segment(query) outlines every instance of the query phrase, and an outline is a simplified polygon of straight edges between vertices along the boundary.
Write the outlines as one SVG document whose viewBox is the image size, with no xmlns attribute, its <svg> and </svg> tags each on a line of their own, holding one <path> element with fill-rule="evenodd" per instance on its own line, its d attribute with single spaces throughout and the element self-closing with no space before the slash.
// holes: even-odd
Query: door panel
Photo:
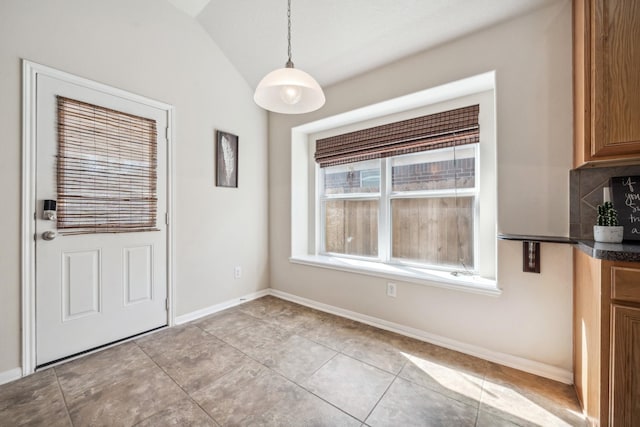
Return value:
<svg viewBox="0 0 640 427">
<path fill-rule="evenodd" d="M 57 199 L 57 115 L 56 96 L 58 95 L 130 114 L 155 120 L 158 131 L 157 144 L 157 218 L 164 218 L 167 205 L 167 143 L 166 138 L 167 114 L 165 110 L 153 107 L 47 76 L 37 75 L 36 200 L 36 365 L 40 365 L 165 325 L 167 321 L 166 299 L 167 291 L 167 230 L 164 221 L 157 220 L 156 231 L 91 234 L 70 234 L 56 228 L 56 221 L 43 219 L 43 199 Z M 54 230 L 57 234 L 53 240 L 44 240 L 43 233 Z"/>
<path fill-rule="evenodd" d="M 124 268 L 125 276 L 124 280 L 125 288 L 124 293 L 126 297 L 124 305 L 128 305 L 152 299 L 152 283 L 153 285 L 152 275 L 153 267 L 152 246 L 143 246 L 145 247 L 124 248 Z"/>
<path fill-rule="evenodd" d="M 63 321 L 67 321 L 74 320 L 78 318 L 100 313 L 100 289 L 101 285 L 100 276 L 100 250 L 94 250 L 92 251 L 74 252 L 62 254 L 62 303 Z"/>
</svg>

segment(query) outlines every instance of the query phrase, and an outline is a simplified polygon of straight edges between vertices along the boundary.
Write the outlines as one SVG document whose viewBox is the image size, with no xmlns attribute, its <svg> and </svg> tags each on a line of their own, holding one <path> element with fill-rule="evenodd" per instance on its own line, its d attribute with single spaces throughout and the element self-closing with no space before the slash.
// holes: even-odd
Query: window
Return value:
<svg viewBox="0 0 640 427">
<path fill-rule="evenodd" d="M 322 201 L 321 205 L 323 222 L 324 246 L 323 252 L 370 257 L 378 257 L 378 237 L 379 209 L 381 197 L 380 172 L 380 160 L 374 160 L 330 167 L 322 169 Z"/>
<path fill-rule="evenodd" d="M 477 215 L 476 201 L 478 192 L 476 174 L 478 158 L 476 144 L 457 146 L 417 153 L 327 167 L 320 169 L 320 184 L 319 199 L 322 243 L 321 252 L 325 254 L 368 258 L 379 262 L 416 265 L 445 269 L 475 271 L 475 251 Z"/>
<path fill-rule="evenodd" d="M 475 172 L 477 168 L 476 144 L 479 140 L 479 104 L 477 104 L 381 125 L 317 140 L 315 158 L 321 169 L 319 199 L 322 243 L 320 253 L 333 255 L 363 257 L 380 262 L 399 264 L 414 264 L 436 268 L 475 272 L 476 210 L 477 189 Z"/>
<path fill-rule="evenodd" d="M 425 285 L 495 296 L 501 293 L 496 281 L 497 267 L 497 152 L 495 106 L 495 73 L 489 72 L 460 81 L 450 83 L 294 127 L 291 131 L 291 263 Z M 452 132 L 444 126 L 455 110 L 466 110 L 470 115 L 455 114 L 463 126 Z M 395 138 L 408 130 L 413 134 Z M 416 136 L 415 130 L 428 131 Z M 449 177 L 453 165 L 454 177 Z"/>
<path fill-rule="evenodd" d="M 475 234 L 476 198 L 477 192 L 475 174 L 477 158 L 475 146 L 463 146 L 444 149 L 390 159 L 391 169 L 391 190 L 389 194 L 390 203 L 391 259 L 419 263 L 435 266 L 475 271 L 474 250 Z"/>
</svg>

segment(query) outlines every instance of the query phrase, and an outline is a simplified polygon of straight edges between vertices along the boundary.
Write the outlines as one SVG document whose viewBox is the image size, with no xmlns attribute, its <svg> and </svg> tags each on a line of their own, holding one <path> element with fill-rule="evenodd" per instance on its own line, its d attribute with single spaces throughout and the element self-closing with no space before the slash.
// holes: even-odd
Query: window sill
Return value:
<svg viewBox="0 0 640 427">
<path fill-rule="evenodd" d="M 343 258 L 320 255 L 309 255 L 305 256 L 296 256 L 289 259 L 291 263 L 325 268 L 353 273 L 357 273 L 366 275 L 448 289 L 493 296 L 500 296 L 502 291 L 497 285 L 497 281 L 476 276 L 454 276 L 449 272 L 412 267 L 391 265 L 368 261 Z"/>
</svg>

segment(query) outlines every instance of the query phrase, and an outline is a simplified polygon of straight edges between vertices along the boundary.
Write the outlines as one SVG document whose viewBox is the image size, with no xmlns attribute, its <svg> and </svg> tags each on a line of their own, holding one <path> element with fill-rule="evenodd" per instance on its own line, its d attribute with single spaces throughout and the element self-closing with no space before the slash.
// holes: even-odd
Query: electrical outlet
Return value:
<svg viewBox="0 0 640 427">
<path fill-rule="evenodd" d="M 237 279 L 241 278 L 242 272 L 242 270 L 240 266 L 236 266 L 234 269 L 234 278 Z"/>
<path fill-rule="evenodd" d="M 397 287 L 395 283 L 388 282 L 387 285 L 387 296 L 392 297 L 396 297 L 397 293 Z"/>
</svg>

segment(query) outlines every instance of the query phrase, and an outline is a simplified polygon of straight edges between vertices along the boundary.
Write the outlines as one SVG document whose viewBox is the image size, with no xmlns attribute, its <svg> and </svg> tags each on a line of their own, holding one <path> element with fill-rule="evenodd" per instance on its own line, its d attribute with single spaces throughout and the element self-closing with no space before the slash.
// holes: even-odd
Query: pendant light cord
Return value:
<svg viewBox="0 0 640 427">
<path fill-rule="evenodd" d="M 288 0 L 288 8 L 287 12 L 288 26 L 288 60 L 286 64 L 286 68 L 294 68 L 294 65 L 291 58 L 292 58 L 291 39 L 291 0 Z"/>
</svg>

